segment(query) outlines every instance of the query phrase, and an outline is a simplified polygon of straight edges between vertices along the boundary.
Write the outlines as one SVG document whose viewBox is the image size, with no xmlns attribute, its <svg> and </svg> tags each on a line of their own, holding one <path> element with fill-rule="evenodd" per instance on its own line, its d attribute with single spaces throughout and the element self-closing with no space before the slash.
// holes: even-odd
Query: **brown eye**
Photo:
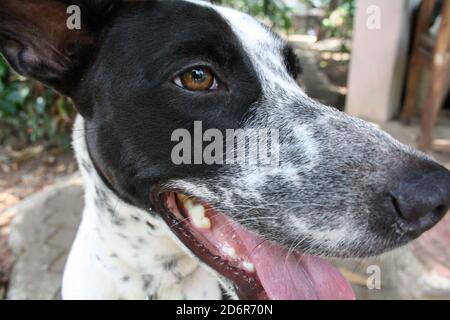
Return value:
<svg viewBox="0 0 450 320">
<path fill-rule="evenodd" d="M 218 83 L 214 75 L 210 69 L 205 67 L 195 67 L 185 72 L 174 80 L 175 84 L 181 87 L 191 91 L 201 91 L 216 90 L 218 86 Z"/>
</svg>

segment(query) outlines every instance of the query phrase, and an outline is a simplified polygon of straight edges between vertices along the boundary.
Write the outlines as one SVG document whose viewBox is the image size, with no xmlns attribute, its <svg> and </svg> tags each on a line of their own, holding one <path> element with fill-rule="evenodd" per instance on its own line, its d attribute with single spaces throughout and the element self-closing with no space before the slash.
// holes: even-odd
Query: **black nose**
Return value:
<svg viewBox="0 0 450 320">
<path fill-rule="evenodd" d="M 417 237 L 440 221 L 446 214 L 450 206 L 450 172 L 443 167 L 433 163 L 428 163 L 423 166 L 411 168 L 401 175 L 395 184 L 395 188 L 391 190 L 392 202 L 401 222 L 400 224 L 411 237 Z"/>
</svg>

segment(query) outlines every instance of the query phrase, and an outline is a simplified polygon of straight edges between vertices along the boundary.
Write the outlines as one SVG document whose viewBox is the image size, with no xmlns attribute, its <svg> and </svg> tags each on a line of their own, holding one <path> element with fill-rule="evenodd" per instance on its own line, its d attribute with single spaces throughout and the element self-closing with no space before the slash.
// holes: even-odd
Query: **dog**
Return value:
<svg viewBox="0 0 450 320">
<path fill-rule="evenodd" d="M 250 16 L 231 9 L 196 0 L 163 1 L 53 0 L 3 0 L 0 6 L 0 50 L 11 66 L 20 74 L 40 81 L 72 99 L 79 113 L 73 133 L 73 144 L 84 182 L 85 202 L 83 217 L 64 272 L 62 296 L 68 299 L 355 299 L 350 286 L 337 270 L 319 257 L 369 257 L 403 246 L 436 224 L 445 214 L 450 204 L 450 172 L 424 154 L 402 144 L 372 125 L 310 99 L 296 82 L 299 66 L 292 48 L 279 36 Z M 278 165 L 262 169 L 258 164 L 172 163 L 173 132 L 180 128 L 192 134 L 196 120 L 201 122 L 204 129 L 228 130 L 272 128 L 278 130 Z M 81 28 L 67 28 L 68 6 L 81 12 Z"/>
</svg>

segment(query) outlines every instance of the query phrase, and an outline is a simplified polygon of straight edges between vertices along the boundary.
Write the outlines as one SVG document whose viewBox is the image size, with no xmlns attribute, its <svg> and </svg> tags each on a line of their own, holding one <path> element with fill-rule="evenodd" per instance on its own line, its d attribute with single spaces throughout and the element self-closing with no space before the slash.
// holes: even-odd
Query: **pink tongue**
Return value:
<svg viewBox="0 0 450 320">
<path fill-rule="evenodd" d="M 261 283 L 270 299 L 275 300 L 294 300 L 307 299 L 342 300 L 347 299 L 352 300 L 356 298 L 350 285 L 336 269 L 322 259 L 307 255 L 303 255 L 297 252 L 291 252 L 288 256 L 288 250 L 279 247 L 267 241 L 263 241 L 258 235 L 244 229 L 235 223 L 233 227 L 249 253 Z"/>
</svg>

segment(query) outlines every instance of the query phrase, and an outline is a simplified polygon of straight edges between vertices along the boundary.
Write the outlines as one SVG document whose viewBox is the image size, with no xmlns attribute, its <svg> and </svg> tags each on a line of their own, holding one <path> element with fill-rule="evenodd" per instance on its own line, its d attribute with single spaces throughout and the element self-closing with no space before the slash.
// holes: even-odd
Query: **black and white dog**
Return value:
<svg viewBox="0 0 450 320">
<path fill-rule="evenodd" d="M 73 143 L 84 179 L 86 203 L 82 222 L 68 261 L 63 282 L 63 298 L 71 299 L 221 299 L 224 292 L 232 298 L 265 299 L 351 299 L 354 295 L 349 285 L 335 269 L 317 256 L 362 257 L 379 254 L 406 244 L 437 223 L 450 206 L 450 172 L 424 155 L 401 144 L 388 135 L 366 123 L 311 100 L 296 83 L 298 66 L 293 52 L 286 42 L 248 15 L 200 1 L 10 0 L 0 0 L 0 49 L 13 68 L 23 75 L 34 78 L 72 98 L 80 114 L 75 125 Z M 277 128 L 279 135 L 279 165 L 262 170 L 256 165 L 200 164 L 174 164 L 172 133 L 179 128 L 194 131 L 194 121 L 202 121 L 204 130 L 250 129 Z M 67 29 L 67 7 L 74 4 L 81 10 L 82 29 Z"/>
</svg>

